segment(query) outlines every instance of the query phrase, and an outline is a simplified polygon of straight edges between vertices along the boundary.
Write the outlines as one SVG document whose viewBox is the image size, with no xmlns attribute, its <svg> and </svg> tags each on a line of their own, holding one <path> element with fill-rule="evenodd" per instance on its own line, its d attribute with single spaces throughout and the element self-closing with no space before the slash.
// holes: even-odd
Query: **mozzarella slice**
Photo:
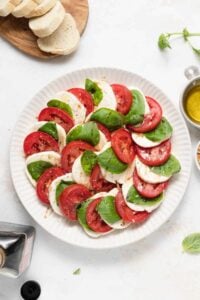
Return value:
<svg viewBox="0 0 200 300">
<path fill-rule="evenodd" d="M 146 211 L 150 213 L 151 212 L 160 206 L 163 200 L 162 200 L 154 205 L 149 206 L 145 205 L 145 206 L 135 204 L 127 201 L 127 197 L 129 190 L 133 185 L 133 184 L 132 180 L 129 180 L 129 181 L 122 185 L 122 193 L 125 200 L 127 206 L 131 209 L 135 211 Z"/>
<path fill-rule="evenodd" d="M 99 142 L 95 147 L 97 151 L 101 151 L 107 143 L 107 139 L 105 135 L 99 130 L 100 137 L 100 141 Z"/>
<path fill-rule="evenodd" d="M 65 147 L 66 143 L 66 133 L 63 127 L 58 124 L 54 123 L 56 126 L 57 131 L 58 135 L 58 142 L 60 150 L 61 150 Z M 38 121 L 40 122 L 35 123 L 30 132 L 37 131 L 43 126 L 48 123 L 50 122 L 44 121 Z"/>
<path fill-rule="evenodd" d="M 63 216 L 63 214 L 58 204 L 57 205 L 56 195 L 56 191 L 57 187 L 60 183 L 62 181 L 67 181 L 65 182 L 72 181 L 73 181 L 73 178 L 71 173 L 68 173 L 64 175 L 57 178 L 53 181 L 49 187 L 49 198 L 50 204 L 54 212 L 59 215 Z"/>
<path fill-rule="evenodd" d="M 81 164 L 81 160 L 82 154 L 74 161 L 74 163 L 72 167 L 72 174 L 73 178 L 76 183 L 85 185 L 87 188 L 91 188 L 90 180 L 90 176 L 86 175 L 86 174 L 83 169 Z"/>
<path fill-rule="evenodd" d="M 100 108 L 107 108 L 115 110 L 117 106 L 117 102 L 115 96 L 111 87 L 107 82 L 103 81 L 95 81 L 95 82 L 102 91 L 103 95 L 103 97 L 101 101 L 98 106 L 95 107 L 95 111 L 96 110 Z"/>
<path fill-rule="evenodd" d="M 135 143 L 140 146 L 144 148 L 149 148 L 154 147 L 162 143 L 163 143 L 164 140 L 163 140 L 159 142 L 154 142 L 150 140 L 147 138 L 146 137 L 143 133 L 132 133 L 132 138 Z"/>
<path fill-rule="evenodd" d="M 51 163 L 54 166 L 59 166 L 60 164 L 61 155 L 56 152 L 52 151 L 45 151 L 47 152 L 43 152 L 37 153 L 32 155 L 27 158 L 25 164 L 26 164 L 26 168 L 25 171 L 28 178 L 33 186 L 35 187 L 37 183 L 32 177 L 28 170 L 27 166 L 31 163 L 38 161 L 43 161 Z"/>
<path fill-rule="evenodd" d="M 152 183 L 161 183 L 167 181 L 172 176 L 165 176 L 159 175 L 151 171 L 150 167 L 142 163 L 139 159 L 140 158 L 136 158 L 136 166 L 137 172 L 140 178 L 147 182 Z"/>
<path fill-rule="evenodd" d="M 75 124 L 81 124 L 84 122 L 86 115 L 86 110 L 83 104 L 78 100 L 76 96 L 75 96 L 71 93 L 66 91 L 62 91 L 57 94 L 55 98 L 66 103 L 70 105 L 71 109 L 72 109 L 73 117 Z"/>
</svg>

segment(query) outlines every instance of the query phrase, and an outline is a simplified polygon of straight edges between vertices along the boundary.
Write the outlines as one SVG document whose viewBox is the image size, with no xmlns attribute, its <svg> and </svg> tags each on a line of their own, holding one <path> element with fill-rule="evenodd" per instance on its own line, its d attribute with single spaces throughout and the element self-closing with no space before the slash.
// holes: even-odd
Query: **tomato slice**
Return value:
<svg viewBox="0 0 200 300">
<path fill-rule="evenodd" d="M 46 133 L 38 131 L 39 132 L 33 132 L 31 133 L 25 138 L 23 146 L 25 155 L 28 156 L 33 154 L 36 153 L 44 151 L 52 151 L 59 152 L 59 147 L 58 143 L 53 137 Z"/>
<path fill-rule="evenodd" d="M 52 181 L 58 177 L 64 175 L 64 171 L 59 167 L 52 167 L 48 169 L 42 174 L 37 182 L 36 191 L 39 198 L 42 203 L 46 204 L 50 204 L 49 201 L 48 197 L 49 191 L 49 187 Z"/>
<path fill-rule="evenodd" d="M 105 126 L 100 123 L 96 122 L 99 130 L 103 133 L 108 141 L 112 140 L 111 139 L 111 135 L 110 132 Z"/>
<path fill-rule="evenodd" d="M 63 127 L 67 133 L 74 125 L 74 122 L 71 116 L 66 112 L 58 108 L 52 107 L 47 107 L 42 110 L 39 115 L 38 118 L 39 121 L 53 121 Z"/>
<path fill-rule="evenodd" d="M 77 216 L 76 209 L 79 204 L 84 201 L 91 196 L 91 193 L 90 192 L 84 185 L 80 184 L 73 184 L 68 187 L 64 189 L 60 196 L 59 201 L 59 205 L 63 213 L 69 220 L 73 221 L 77 220 Z"/>
<path fill-rule="evenodd" d="M 93 168 L 91 175 L 90 176 L 90 181 L 92 188 L 95 192 L 107 192 L 114 188 L 116 185 L 105 180 L 101 172 L 101 170 L 98 164 Z"/>
<path fill-rule="evenodd" d="M 77 157 L 82 154 L 85 150 L 88 150 L 95 151 L 94 147 L 89 144 L 86 142 L 79 140 L 75 141 L 73 141 L 66 145 L 63 149 L 61 155 L 61 164 L 63 169 L 68 173 L 72 171 L 72 166 Z"/>
<path fill-rule="evenodd" d="M 117 111 L 123 114 L 127 114 L 129 111 L 131 107 L 133 99 L 132 95 L 130 91 L 126 86 L 119 84 L 112 84 L 111 86 L 115 95 L 117 102 Z"/>
<path fill-rule="evenodd" d="M 101 202 L 102 198 L 101 197 L 92 201 L 88 206 L 86 212 L 86 220 L 88 225 L 93 231 L 101 233 L 105 233 L 110 231 L 113 229 L 103 221 L 98 213 L 96 209 L 98 204 Z"/>
<path fill-rule="evenodd" d="M 118 213 L 125 222 L 129 222 L 136 223 L 144 222 L 150 215 L 150 213 L 143 211 L 140 212 L 132 210 L 127 206 L 121 191 L 120 190 L 115 198 L 115 203 L 116 209 Z"/>
<path fill-rule="evenodd" d="M 71 88 L 73 89 L 69 89 L 68 92 L 72 93 L 73 95 L 77 97 L 82 104 L 83 104 L 86 109 L 86 115 L 87 115 L 93 111 L 94 109 L 94 107 L 92 97 L 85 89 L 79 88 Z"/>
<path fill-rule="evenodd" d="M 168 159 L 171 153 L 171 142 L 169 139 L 161 144 L 155 147 L 149 148 L 143 148 L 136 145 L 136 151 L 141 161 L 145 164 L 149 166 L 156 166 L 164 164 Z"/>
<path fill-rule="evenodd" d="M 152 198 L 156 197 L 162 193 L 167 187 L 168 183 L 168 181 L 166 182 L 156 184 L 148 183 L 142 180 L 138 175 L 136 170 L 136 168 L 134 172 L 133 179 L 134 185 L 137 191 L 144 197 L 148 198 Z"/>
<path fill-rule="evenodd" d="M 128 126 L 126 127 L 135 132 L 142 133 L 144 133 L 152 130 L 160 123 L 162 116 L 162 109 L 158 102 L 152 98 L 147 96 L 146 98 L 149 106 L 150 108 L 150 113 L 146 114 L 145 114 L 144 118 L 143 123 L 137 126 L 130 125 L 126 125 Z"/>
<path fill-rule="evenodd" d="M 131 163 L 135 157 L 135 147 L 130 133 L 126 130 L 122 128 L 114 132 L 113 133 L 111 137 L 111 145 L 115 153 L 120 160 L 125 163 Z"/>
</svg>

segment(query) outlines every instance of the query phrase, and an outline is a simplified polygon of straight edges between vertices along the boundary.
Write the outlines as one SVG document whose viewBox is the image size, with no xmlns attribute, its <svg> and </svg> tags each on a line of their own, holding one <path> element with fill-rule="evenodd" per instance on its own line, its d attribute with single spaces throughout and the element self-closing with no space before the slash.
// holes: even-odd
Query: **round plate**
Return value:
<svg viewBox="0 0 200 300">
<path fill-rule="evenodd" d="M 121 70 L 108 68 L 92 68 L 73 72 L 65 75 L 57 79 L 49 84 L 33 97 L 22 113 L 16 125 L 12 140 L 10 155 L 11 171 L 12 177 L 16 191 L 22 203 L 31 216 L 45 229 L 54 236 L 68 243 L 82 247 L 98 249 L 113 248 L 129 244 L 137 241 L 145 237 L 160 227 L 172 214 L 181 201 L 187 186 L 189 180 L 191 168 L 191 143 L 187 128 L 183 119 L 172 103 L 162 91 L 147 80 L 136 74 Z M 112 83 L 120 83 L 132 87 L 136 87 L 142 90 L 145 95 L 148 95 L 158 100 L 162 106 L 164 114 L 168 119 L 172 125 L 174 130 L 172 141 L 173 146 L 172 151 L 177 156 L 181 163 L 182 168 L 181 172 L 172 179 L 165 195 L 165 199 L 162 205 L 152 215 L 146 222 L 138 226 L 131 226 L 125 230 L 117 231 L 105 236 L 95 239 L 88 237 L 77 223 L 73 224 L 68 222 L 63 218 L 53 213 L 46 215 L 46 208 L 38 200 L 34 189 L 29 182 L 25 174 L 25 163 L 22 146 L 28 129 L 32 127 L 40 111 L 46 104 L 58 91 L 67 89 L 73 87 L 82 87 L 86 78 L 102 79 Z"/>
</svg>

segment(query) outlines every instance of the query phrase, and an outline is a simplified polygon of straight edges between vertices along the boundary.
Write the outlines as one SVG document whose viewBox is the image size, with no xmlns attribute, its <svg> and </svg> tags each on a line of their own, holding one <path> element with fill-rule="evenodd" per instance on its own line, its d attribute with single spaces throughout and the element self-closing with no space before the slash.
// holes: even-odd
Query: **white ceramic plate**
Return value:
<svg viewBox="0 0 200 300">
<path fill-rule="evenodd" d="M 172 214 L 181 201 L 187 186 L 189 180 L 191 167 L 191 143 L 186 125 L 182 117 L 171 102 L 164 93 L 151 83 L 145 79 L 135 74 L 122 70 L 107 68 L 92 68 L 73 72 L 65 75 L 57 79 L 49 84 L 33 97 L 22 113 L 15 127 L 11 145 L 10 155 L 11 171 L 13 182 L 18 195 L 22 203 L 31 216 L 45 229 L 54 236 L 68 243 L 82 247 L 98 249 L 113 248 L 129 244 L 137 241 L 145 237 L 160 227 Z M 158 100 L 162 106 L 164 114 L 168 119 L 174 128 L 173 141 L 173 151 L 180 161 L 182 168 L 181 173 L 173 178 L 165 195 L 165 200 L 159 209 L 152 214 L 148 221 L 143 224 L 136 227 L 132 226 L 124 230 L 115 232 L 97 239 L 92 239 L 85 234 L 82 229 L 77 223 L 73 224 L 58 216 L 53 213 L 45 217 L 46 208 L 38 201 L 35 191 L 27 179 L 24 171 L 25 163 L 23 155 L 22 145 L 28 129 L 32 127 L 40 110 L 44 107 L 49 99 L 54 96 L 56 92 L 73 87 L 79 87 L 83 86 L 86 77 L 97 79 L 104 79 L 110 83 L 119 83 L 124 84 L 130 87 L 137 87 L 141 89 L 145 95 L 151 96 Z"/>
</svg>

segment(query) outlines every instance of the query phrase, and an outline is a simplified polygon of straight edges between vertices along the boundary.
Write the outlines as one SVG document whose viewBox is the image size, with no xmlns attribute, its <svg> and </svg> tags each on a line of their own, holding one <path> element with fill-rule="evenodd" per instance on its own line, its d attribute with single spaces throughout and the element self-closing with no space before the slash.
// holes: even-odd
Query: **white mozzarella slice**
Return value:
<svg viewBox="0 0 200 300">
<path fill-rule="evenodd" d="M 105 135 L 99 130 L 100 137 L 100 141 L 99 142 L 95 147 L 97 151 L 101 151 L 103 149 L 107 142 L 107 139 Z"/>
<path fill-rule="evenodd" d="M 66 91 L 62 91 L 57 94 L 55 98 L 66 103 L 71 107 L 73 115 L 73 119 L 76 125 L 77 124 L 82 124 L 85 120 L 86 114 L 86 110 L 83 104 L 78 100 L 76 96 L 75 96 L 71 93 Z"/>
<path fill-rule="evenodd" d="M 129 181 L 122 185 L 122 193 L 126 203 L 129 208 L 135 211 L 140 211 L 138 212 L 146 211 L 150 213 L 151 212 L 160 206 L 163 200 L 162 200 L 154 205 L 149 206 L 145 205 L 145 206 L 135 204 L 127 201 L 127 197 L 129 190 L 133 184 L 133 183 L 130 179 Z"/>
<path fill-rule="evenodd" d="M 65 147 L 66 143 L 66 133 L 63 127 L 58 124 L 54 123 L 56 126 L 57 131 L 58 135 L 58 141 L 60 150 L 61 150 Z M 35 123 L 30 132 L 37 131 L 43 126 L 47 123 L 50 123 L 46 121 L 38 121 L 40 122 Z"/>
<path fill-rule="evenodd" d="M 151 171 L 150 167 L 142 163 L 139 159 L 140 158 L 136 158 L 136 166 L 137 172 L 140 178 L 147 182 L 152 183 L 159 183 L 166 182 L 172 176 L 165 176 L 159 175 Z"/>
<path fill-rule="evenodd" d="M 95 110 L 99 109 L 100 108 L 108 108 L 114 110 L 116 109 L 117 105 L 117 103 L 116 98 L 111 87 L 107 82 L 103 81 L 95 81 L 95 82 L 102 91 L 103 95 L 103 97 L 101 101 L 98 106 L 96 106 Z"/>
<path fill-rule="evenodd" d="M 26 160 L 26 167 L 25 171 L 28 178 L 34 187 L 35 187 L 37 183 L 32 177 L 28 170 L 27 166 L 31 163 L 39 161 L 45 161 L 50 163 L 54 166 L 59 166 L 60 164 L 61 155 L 56 152 L 52 151 L 47 151 L 45 152 L 36 153 L 34 154 L 29 156 Z"/>
<path fill-rule="evenodd" d="M 64 175 L 57 178 L 53 181 L 49 187 L 49 199 L 51 207 L 56 214 L 63 216 L 63 214 L 57 202 L 56 197 L 56 191 L 57 187 L 60 183 L 62 181 L 67 181 L 65 182 L 72 181 L 73 181 L 72 173 L 68 173 Z"/>
<path fill-rule="evenodd" d="M 72 167 L 72 174 L 73 178 L 76 183 L 85 185 L 88 189 L 89 188 L 91 187 L 90 180 L 90 176 L 86 175 L 86 174 L 83 169 L 81 163 L 81 159 L 82 155 L 80 155 L 74 162 L 73 166 Z"/>
<path fill-rule="evenodd" d="M 135 143 L 139 146 L 145 148 L 149 148 L 154 147 L 162 143 L 163 141 L 158 142 L 154 142 L 145 137 L 146 136 L 142 133 L 132 133 L 132 138 Z"/>
</svg>

